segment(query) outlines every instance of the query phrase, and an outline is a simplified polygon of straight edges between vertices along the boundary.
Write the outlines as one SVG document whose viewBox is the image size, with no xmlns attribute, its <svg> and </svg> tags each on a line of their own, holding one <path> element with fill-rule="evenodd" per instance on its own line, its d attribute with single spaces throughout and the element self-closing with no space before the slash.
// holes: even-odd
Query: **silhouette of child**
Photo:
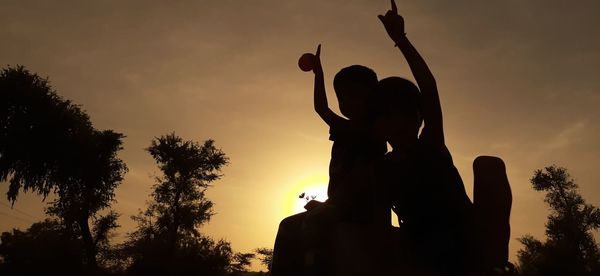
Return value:
<svg viewBox="0 0 600 276">
<path fill-rule="evenodd" d="M 375 166 L 384 155 L 387 150 L 385 140 L 376 138 L 373 132 L 373 122 L 372 111 L 369 104 L 372 93 L 377 84 L 377 77 L 374 71 L 364 66 L 356 65 L 344 68 L 335 75 L 334 82 L 334 88 L 339 104 L 340 111 L 346 118 L 339 116 L 328 107 L 323 74 L 320 58 L 321 45 L 317 49 L 313 71 L 315 76 L 314 83 L 314 109 L 330 128 L 330 138 L 333 142 L 329 171 L 328 200 L 323 204 L 307 204 L 308 211 L 303 226 L 306 240 L 307 252 L 307 265 L 311 273 L 318 275 L 331 275 L 330 266 L 334 263 L 331 245 L 331 235 L 336 223 L 341 221 L 364 222 L 372 222 L 374 217 L 374 196 L 373 187 L 375 180 Z"/>
<path fill-rule="evenodd" d="M 345 118 L 334 113 L 328 106 L 320 57 L 321 44 L 316 51 L 313 67 L 314 79 L 314 109 L 330 128 L 330 138 L 333 142 L 329 172 L 328 199 L 325 204 L 312 200 L 305 207 L 307 211 L 284 219 L 280 224 L 275 243 L 272 271 L 273 275 L 298 275 L 306 273 L 310 275 L 332 275 L 333 255 L 331 249 L 331 234 L 336 223 L 342 221 L 370 221 L 373 215 L 373 185 L 375 181 L 374 166 L 377 165 L 387 150 L 384 139 L 376 139 L 373 133 L 373 113 L 369 105 L 371 95 L 378 83 L 377 77 L 374 71 L 364 66 L 354 65 L 343 69 L 334 77 L 334 86 L 340 109 Z"/>
<path fill-rule="evenodd" d="M 333 143 L 329 168 L 328 203 L 334 205 L 345 219 L 369 220 L 368 207 L 360 204 L 363 198 L 371 199 L 372 192 L 374 161 L 383 156 L 387 150 L 385 140 L 376 138 L 373 132 L 373 118 L 370 98 L 377 83 L 377 74 L 369 68 L 359 65 L 354 65 L 344 68 L 337 73 L 334 79 L 334 88 L 339 104 L 340 111 L 346 118 L 340 116 L 333 112 L 328 106 L 320 57 L 321 44 L 317 49 L 315 63 L 313 70 L 315 75 L 314 84 L 314 107 L 316 112 L 330 128 L 330 139 Z"/>
<path fill-rule="evenodd" d="M 466 193 L 461 177 L 453 163 L 451 155 L 445 144 L 444 137 L 441 107 L 435 80 L 426 63 L 410 42 L 404 31 L 404 20 L 397 12 L 395 4 L 392 0 L 392 9 L 385 14 L 378 16 L 389 35 L 406 59 L 419 87 L 409 81 L 398 77 L 392 77 L 381 80 L 376 93 L 379 106 L 376 122 L 376 129 L 392 145 L 392 151 L 386 155 L 383 167 L 383 181 L 389 185 L 390 202 L 401 223 L 401 228 L 406 235 L 409 242 L 407 246 L 408 251 L 414 258 L 410 260 L 425 268 L 452 274 L 452 272 L 462 272 L 467 268 L 470 251 L 469 239 L 472 229 L 472 204 Z M 419 136 L 419 130 L 423 122 L 424 126 Z"/>
</svg>

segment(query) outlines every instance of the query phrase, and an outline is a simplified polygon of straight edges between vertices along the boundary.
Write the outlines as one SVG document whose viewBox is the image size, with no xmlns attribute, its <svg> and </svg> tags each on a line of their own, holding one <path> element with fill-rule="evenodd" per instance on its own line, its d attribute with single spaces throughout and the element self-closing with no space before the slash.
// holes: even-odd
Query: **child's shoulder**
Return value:
<svg viewBox="0 0 600 276">
<path fill-rule="evenodd" d="M 330 140 L 334 141 L 337 138 L 344 138 L 359 137 L 364 136 L 369 133 L 369 129 L 365 126 L 357 123 L 351 120 L 344 120 L 330 126 L 329 132 L 330 134 Z"/>
</svg>

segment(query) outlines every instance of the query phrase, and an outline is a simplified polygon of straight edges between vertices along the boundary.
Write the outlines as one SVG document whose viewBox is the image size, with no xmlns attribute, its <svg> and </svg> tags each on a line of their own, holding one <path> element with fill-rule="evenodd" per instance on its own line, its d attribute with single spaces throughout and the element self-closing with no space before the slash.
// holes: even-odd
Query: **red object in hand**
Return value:
<svg viewBox="0 0 600 276">
<path fill-rule="evenodd" d="M 304 72 L 310 71 L 313 69 L 315 60 L 315 55 L 311 53 L 304 53 L 300 58 L 298 62 L 298 65 L 302 71 L 306 71 Z"/>
</svg>

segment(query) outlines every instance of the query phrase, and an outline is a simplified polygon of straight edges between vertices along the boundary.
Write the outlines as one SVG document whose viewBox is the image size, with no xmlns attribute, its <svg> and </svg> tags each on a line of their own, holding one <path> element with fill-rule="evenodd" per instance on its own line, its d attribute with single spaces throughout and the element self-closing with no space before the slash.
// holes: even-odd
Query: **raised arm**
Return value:
<svg viewBox="0 0 600 276">
<path fill-rule="evenodd" d="M 424 121 L 424 128 L 421 137 L 431 140 L 435 142 L 444 143 L 443 125 L 443 120 L 441 106 L 435 79 L 424 60 L 406 36 L 404 29 L 404 20 L 398 13 L 394 0 L 391 0 L 392 8 L 384 15 L 377 16 L 383 24 L 388 34 L 405 57 L 414 76 L 421 93 L 421 105 Z"/>
<path fill-rule="evenodd" d="M 315 76 L 314 81 L 314 108 L 317 113 L 330 127 L 344 122 L 347 120 L 343 118 L 334 113 L 328 106 L 324 81 L 324 76 L 320 59 L 320 55 L 321 45 L 319 44 L 315 55 L 315 59 L 313 67 L 313 71 Z"/>
</svg>

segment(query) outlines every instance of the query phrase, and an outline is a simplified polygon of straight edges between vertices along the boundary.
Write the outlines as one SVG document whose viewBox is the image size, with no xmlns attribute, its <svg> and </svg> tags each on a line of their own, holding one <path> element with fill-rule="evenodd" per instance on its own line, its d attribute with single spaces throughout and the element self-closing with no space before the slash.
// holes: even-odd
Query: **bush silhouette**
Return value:
<svg viewBox="0 0 600 276">
<path fill-rule="evenodd" d="M 545 201 L 552 209 L 546 224 L 547 241 L 540 241 L 529 234 L 519 239 L 524 246 L 518 253 L 521 275 L 600 275 L 600 250 L 592 235 L 592 231 L 600 229 L 600 209 L 585 202 L 583 198 L 577 191 L 578 187 L 565 168 L 550 166 L 542 170 L 537 170 L 531 180 L 534 190 L 546 192 Z"/>
</svg>

